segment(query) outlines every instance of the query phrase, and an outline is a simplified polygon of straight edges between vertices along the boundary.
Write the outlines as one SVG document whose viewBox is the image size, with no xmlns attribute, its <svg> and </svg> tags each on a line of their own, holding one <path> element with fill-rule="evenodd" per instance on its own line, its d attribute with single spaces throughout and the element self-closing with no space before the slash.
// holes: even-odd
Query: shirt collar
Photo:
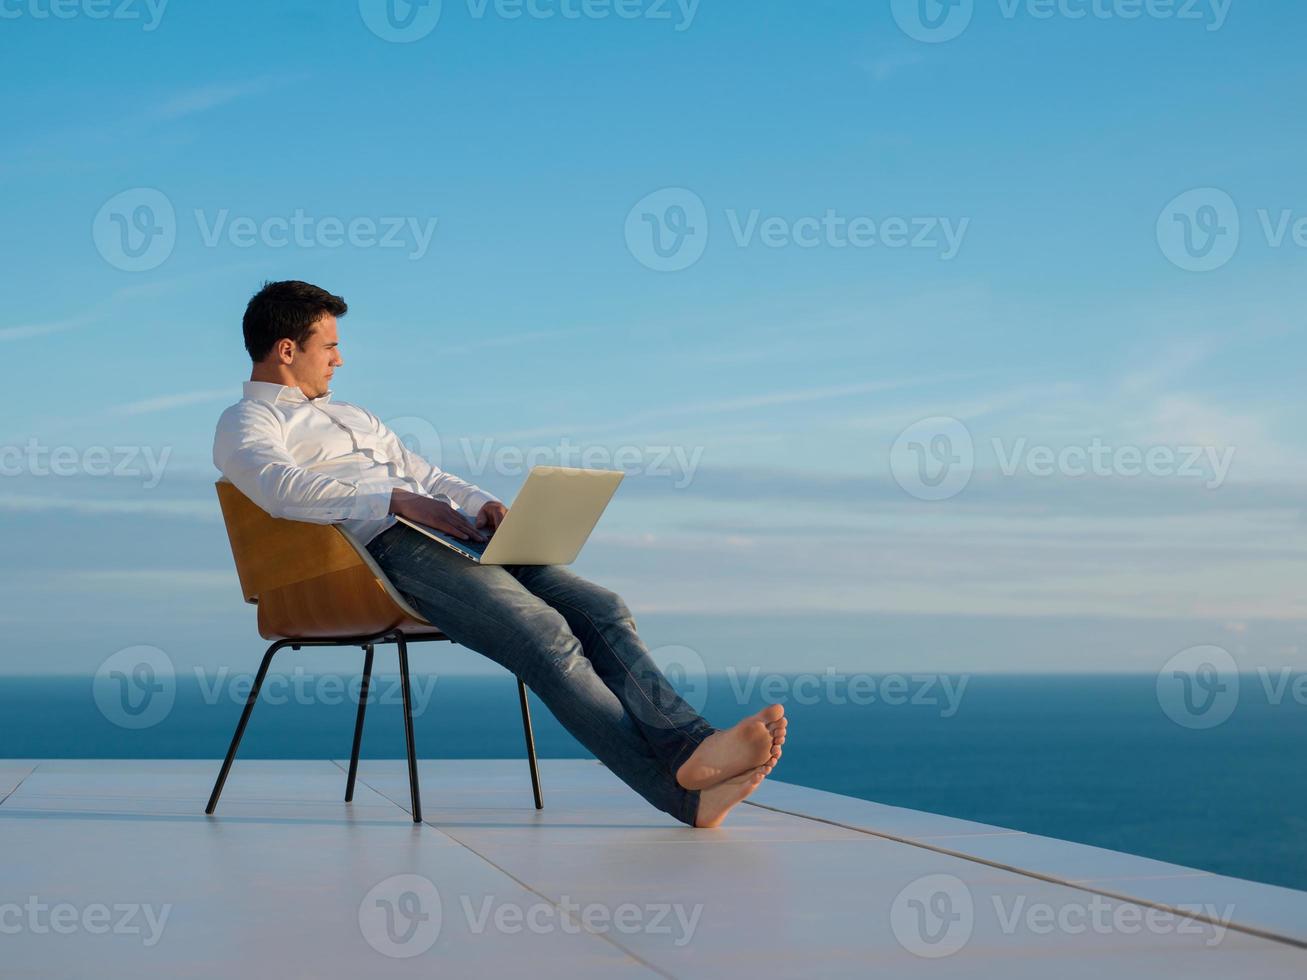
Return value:
<svg viewBox="0 0 1307 980">
<path fill-rule="evenodd" d="M 246 381 L 243 385 L 243 394 L 245 398 L 272 403 L 280 401 L 299 402 L 308 402 L 312 401 L 321 403 L 330 401 L 332 394 L 330 390 L 325 394 L 315 399 L 308 399 L 298 387 L 258 381 Z"/>
</svg>

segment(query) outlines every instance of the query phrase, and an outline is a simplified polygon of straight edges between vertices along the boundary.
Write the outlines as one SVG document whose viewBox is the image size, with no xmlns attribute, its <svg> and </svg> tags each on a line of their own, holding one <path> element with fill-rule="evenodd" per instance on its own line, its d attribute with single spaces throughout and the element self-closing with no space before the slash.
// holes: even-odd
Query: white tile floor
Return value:
<svg viewBox="0 0 1307 980">
<path fill-rule="evenodd" d="M 1238 881 L 1124 855 L 776 783 L 765 787 L 718 832 L 693 832 L 653 809 L 595 762 L 542 760 L 546 809 L 535 811 L 524 760 L 423 762 L 424 825 L 412 825 L 402 761 L 364 762 L 354 804 L 343 804 L 344 769 L 332 762 L 238 761 L 214 819 L 202 814 L 217 762 L 0 761 L 0 977 L 210 977 L 561 976 L 960 977 L 1300 977 L 1307 973 L 1307 949 L 1189 919 L 985 863 L 1075 879 L 1152 902 L 1205 904 L 1238 922 L 1307 942 L 1307 894 Z"/>
</svg>

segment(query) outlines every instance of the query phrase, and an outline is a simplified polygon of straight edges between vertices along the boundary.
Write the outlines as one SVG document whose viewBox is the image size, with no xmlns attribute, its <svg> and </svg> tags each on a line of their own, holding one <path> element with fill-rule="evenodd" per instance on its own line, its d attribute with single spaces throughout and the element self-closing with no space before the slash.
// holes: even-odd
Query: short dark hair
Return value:
<svg viewBox="0 0 1307 980">
<path fill-rule="evenodd" d="M 243 319 L 244 344 L 252 360 L 257 363 L 265 359 L 280 339 L 291 338 L 302 351 L 314 325 L 326 313 L 340 318 L 349 310 L 344 299 L 314 285 L 298 280 L 264 282 L 263 287 L 249 300 Z"/>
</svg>

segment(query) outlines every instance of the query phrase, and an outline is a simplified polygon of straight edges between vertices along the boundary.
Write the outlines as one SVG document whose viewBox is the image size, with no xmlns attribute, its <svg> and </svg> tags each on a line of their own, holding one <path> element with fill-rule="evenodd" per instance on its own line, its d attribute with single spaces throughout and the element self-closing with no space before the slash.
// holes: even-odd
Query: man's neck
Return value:
<svg viewBox="0 0 1307 980">
<path fill-rule="evenodd" d="M 299 387 L 292 374 L 281 365 L 268 365 L 256 364 L 253 368 L 249 380 L 274 384 L 290 387 Z"/>
</svg>

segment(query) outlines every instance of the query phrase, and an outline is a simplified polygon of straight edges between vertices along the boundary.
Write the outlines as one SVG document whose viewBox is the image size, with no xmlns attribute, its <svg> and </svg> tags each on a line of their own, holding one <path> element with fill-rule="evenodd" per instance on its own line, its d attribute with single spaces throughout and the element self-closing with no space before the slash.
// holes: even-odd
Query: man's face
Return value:
<svg viewBox="0 0 1307 980">
<path fill-rule="evenodd" d="M 314 325 L 313 332 L 305 342 L 303 350 L 296 349 L 289 367 L 301 391 L 309 398 L 316 398 L 326 394 L 335 369 L 344 363 L 339 351 L 336 317 L 325 313 Z"/>
</svg>

